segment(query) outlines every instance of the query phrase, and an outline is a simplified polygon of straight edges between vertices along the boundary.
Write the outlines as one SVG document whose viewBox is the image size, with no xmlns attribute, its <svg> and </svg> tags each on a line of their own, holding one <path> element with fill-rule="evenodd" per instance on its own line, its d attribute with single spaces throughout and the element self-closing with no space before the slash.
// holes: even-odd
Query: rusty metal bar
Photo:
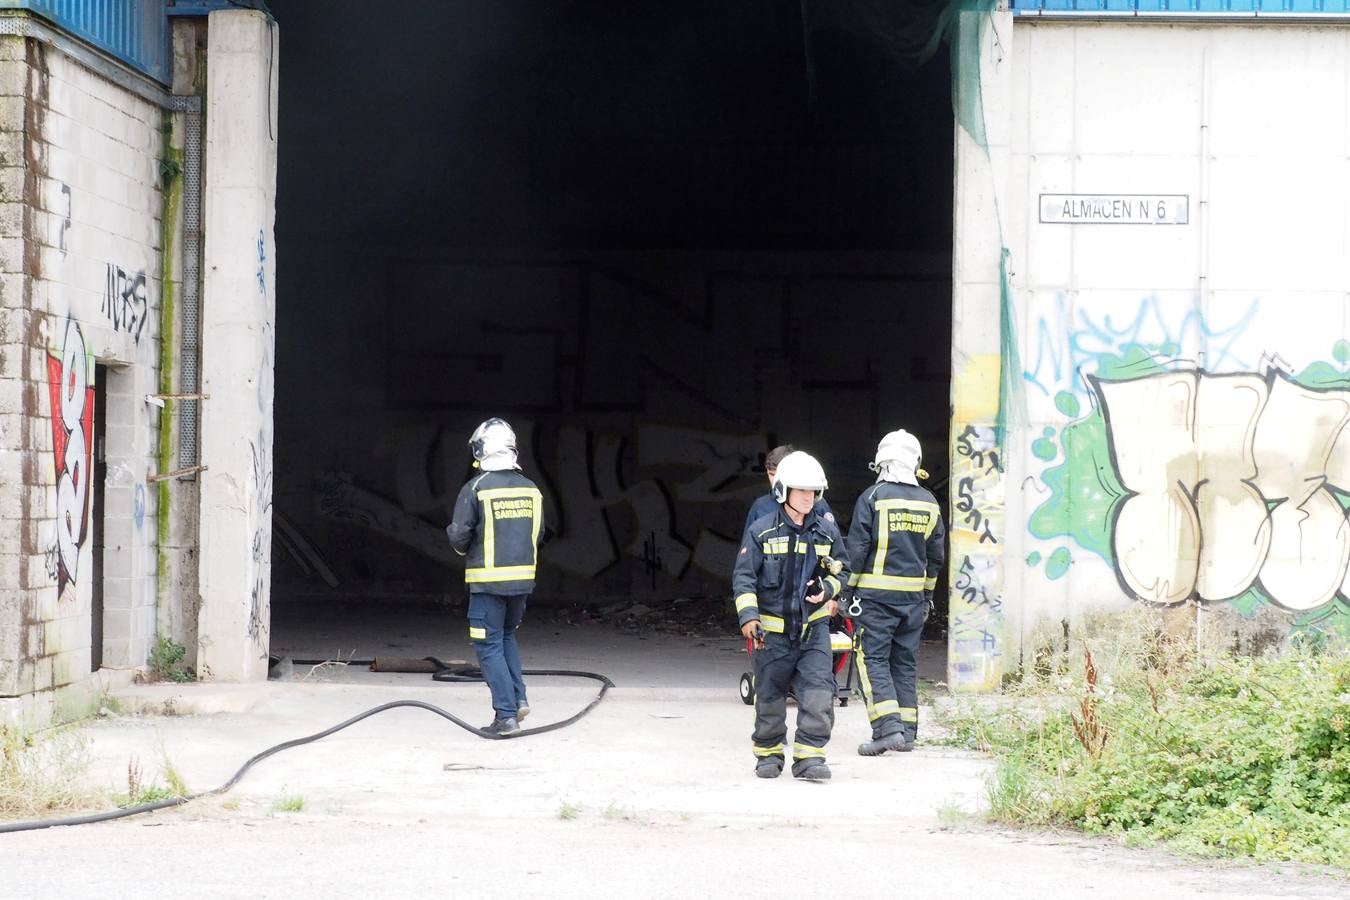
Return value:
<svg viewBox="0 0 1350 900">
<path fill-rule="evenodd" d="M 205 471 L 209 468 L 203 465 L 190 467 L 176 470 L 166 473 L 159 474 L 153 473 L 147 473 L 146 481 L 152 483 L 179 478 Z"/>
</svg>

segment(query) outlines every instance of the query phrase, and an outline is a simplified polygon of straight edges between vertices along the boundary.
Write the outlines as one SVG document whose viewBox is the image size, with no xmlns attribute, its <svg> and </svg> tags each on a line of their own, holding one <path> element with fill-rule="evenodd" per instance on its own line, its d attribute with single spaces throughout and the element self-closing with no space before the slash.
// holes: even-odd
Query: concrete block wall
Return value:
<svg viewBox="0 0 1350 900">
<path fill-rule="evenodd" d="M 1350 187 L 1350 26 L 1003 19 L 999 46 L 987 48 L 984 105 L 989 121 L 989 153 L 968 152 L 958 165 L 957 248 L 988 274 L 998 262 L 990 196 L 1000 212 L 1012 300 L 1001 341 L 990 332 L 992 296 L 974 313 L 958 299 L 954 332 L 958 382 L 963 364 L 994 352 L 998 363 L 965 395 L 1004 424 L 1002 534 L 963 581 L 957 533 L 953 535 L 953 621 L 964 610 L 998 622 L 966 644 L 953 643 L 951 666 L 973 672 L 980 653 L 996 653 L 1002 673 L 1018 669 L 1043 630 L 1138 605 L 1172 609 L 1242 649 L 1257 649 L 1301 631 L 1350 632 L 1350 227 L 1344 200 Z M 1041 214 L 1042 195 L 1127 196 L 1187 201 L 1188 218 L 1174 224 L 1113 224 Z"/>
<path fill-rule="evenodd" d="M 100 529 L 104 552 L 102 665 L 111 669 L 142 666 L 154 639 L 156 597 L 155 496 L 145 479 L 155 469 L 159 412 L 143 398 L 158 391 L 162 195 L 159 186 L 163 115 L 159 108 L 33 38 L 5 37 L 0 40 L 0 258 L 3 307 L 0 376 L 0 476 L 4 486 L 0 520 L 0 696 L 49 692 L 90 679 L 95 539 Z M 95 508 L 92 470 L 96 373 L 106 378 L 105 508 Z"/>
</svg>

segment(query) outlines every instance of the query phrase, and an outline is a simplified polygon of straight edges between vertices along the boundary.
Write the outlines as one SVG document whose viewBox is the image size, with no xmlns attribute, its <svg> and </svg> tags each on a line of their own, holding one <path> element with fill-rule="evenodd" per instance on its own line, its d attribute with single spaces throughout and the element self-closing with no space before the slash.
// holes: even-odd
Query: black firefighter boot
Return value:
<svg viewBox="0 0 1350 900">
<path fill-rule="evenodd" d="M 828 766 L 822 758 L 815 757 L 793 762 L 792 773 L 794 778 L 809 781 L 826 781 L 831 779 L 831 772 Z"/>
<path fill-rule="evenodd" d="M 769 779 L 776 778 L 781 774 L 784 764 L 784 760 L 782 756 L 767 756 L 759 759 L 756 764 L 755 771 L 756 777 Z"/>
<path fill-rule="evenodd" d="M 908 738 L 908 734 L 906 728 L 859 745 L 858 750 L 859 755 L 866 756 L 879 756 L 887 751 L 908 752 L 912 750 L 913 744 Z"/>
</svg>

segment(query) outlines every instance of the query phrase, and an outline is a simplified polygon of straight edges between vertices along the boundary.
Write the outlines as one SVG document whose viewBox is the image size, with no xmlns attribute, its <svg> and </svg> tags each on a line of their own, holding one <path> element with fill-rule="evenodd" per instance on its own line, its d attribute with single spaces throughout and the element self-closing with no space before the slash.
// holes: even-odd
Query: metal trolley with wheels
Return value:
<svg viewBox="0 0 1350 900">
<path fill-rule="evenodd" d="M 853 618 L 838 615 L 830 620 L 830 636 L 836 685 L 836 699 L 841 707 L 847 706 L 854 692 L 856 677 L 856 664 L 854 650 L 855 633 Z M 754 675 L 750 670 L 742 673 L 739 680 L 739 691 L 742 702 L 747 705 L 753 705 L 755 701 Z M 752 658 L 754 651 L 754 640 L 746 639 L 746 655 Z"/>
</svg>

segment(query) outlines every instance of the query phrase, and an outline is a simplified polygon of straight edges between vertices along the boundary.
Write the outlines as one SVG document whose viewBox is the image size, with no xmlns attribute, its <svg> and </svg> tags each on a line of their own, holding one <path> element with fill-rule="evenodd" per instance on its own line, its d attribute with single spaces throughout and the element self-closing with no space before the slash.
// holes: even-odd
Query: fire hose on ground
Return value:
<svg viewBox="0 0 1350 900">
<path fill-rule="evenodd" d="M 551 732 L 572 725 L 591 712 L 603 699 L 614 684 L 607 676 L 594 672 L 554 669 L 532 669 L 522 671 L 527 676 L 586 678 L 599 682 L 601 686 L 594 698 L 581 710 L 568 718 L 541 726 L 521 729 L 508 735 L 499 734 L 472 725 L 443 708 L 418 700 L 396 700 L 373 707 L 320 732 L 279 743 L 258 753 L 246 761 L 228 781 L 216 788 L 183 796 L 88 815 L 0 824 L 0 834 L 110 821 L 183 805 L 194 800 L 226 793 L 239 783 L 253 766 L 282 751 L 321 740 L 375 715 L 397 708 L 418 708 L 436 714 L 478 737 L 490 740 L 512 740 Z M 421 659 L 378 658 L 373 660 L 348 661 L 348 665 L 369 665 L 372 671 L 430 673 L 437 682 L 480 682 L 484 680 L 478 667 L 449 665 L 432 656 Z M 296 660 L 295 664 L 320 664 L 325 661 Z"/>
</svg>

